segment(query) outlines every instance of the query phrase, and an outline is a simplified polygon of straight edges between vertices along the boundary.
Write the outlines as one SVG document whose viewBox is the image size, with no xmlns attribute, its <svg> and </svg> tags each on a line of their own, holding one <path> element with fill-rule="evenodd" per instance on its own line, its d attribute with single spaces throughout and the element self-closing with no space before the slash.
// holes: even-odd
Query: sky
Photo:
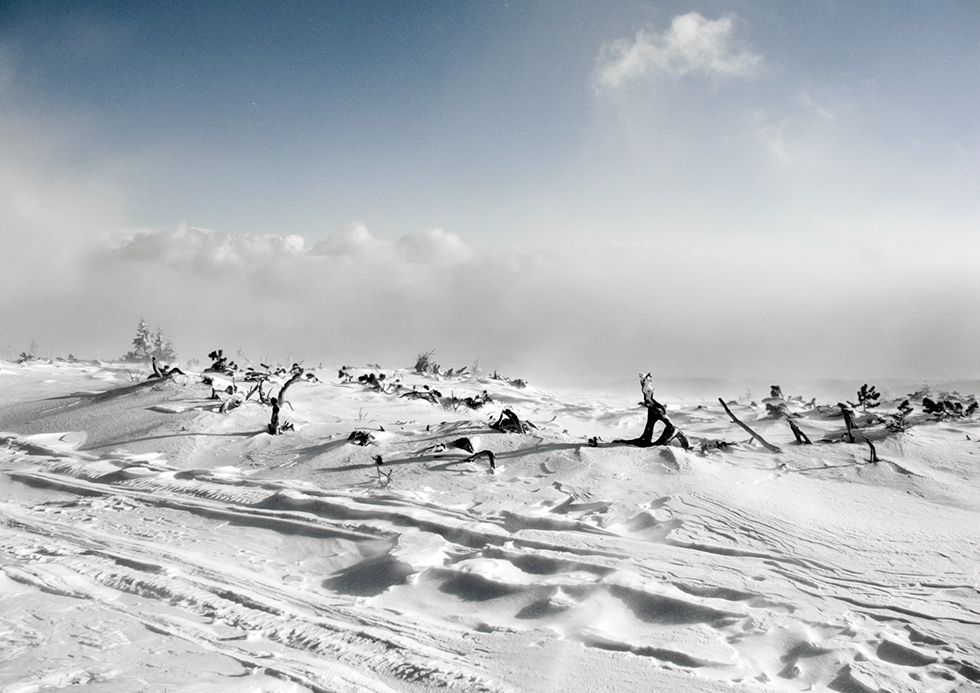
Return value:
<svg viewBox="0 0 980 693">
<path fill-rule="evenodd" d="M 170 336 L 181 359 L 200 359 L 216 347 L 257 359 L 410 366 L 418 353 L 432 349 L 447 366 L 479 365 L 517 377 L 574 382 L 651 372 L 662 377 L 979 378 L 980 358 L 980 8 L 975 2 L 555 1 L 301 2 L 63 2 L 1 0 L 0 10 L 0 357 L 15 356 L 36 342 L 39 355 L 113 358 L 126 352 L 141 317 Z"/>
</svg>

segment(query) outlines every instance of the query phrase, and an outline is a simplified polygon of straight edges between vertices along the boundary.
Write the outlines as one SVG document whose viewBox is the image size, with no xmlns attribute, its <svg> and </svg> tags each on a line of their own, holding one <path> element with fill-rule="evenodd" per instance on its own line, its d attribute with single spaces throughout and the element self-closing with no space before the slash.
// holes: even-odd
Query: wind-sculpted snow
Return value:
<svg viewBox="0 0 980 693">
<path fill-rule="evenodd" d="M 718 404 L 671 406 L 670 413 L 695 444 L 726 439 L 722 449 L 634 448 L 608 442 L 643 426 L 643 414 L 631 405 L 515 388 L 495 380 L 443 382 L 401 374 L 403 382 L 469 394 L 487 390 L 495 402 L 484 411 L 462 411 L 365 390 L 358 384 L 298 384 L 285 411 L 297 429 L 275 437 L 263 432 L 267 410 L 253 402 L 224 414 L 189 379 L 162 387 L 133 387 L 115 396 L 82 393 L 9 408 L 0 423 L 19 427 L 0 437 L 0 691 L 39 691 L 71 685 L 99 685 L 98 690 L 469 691 L 709 690 L 968 691 L 980 684 L 978 421 L 918 422 L 910 431 L 876 438 L 880 463 L 869 465 L 867 445 L 835 442 L 796 447 L 786 422 L 766 418 L 764 408 L 736 407 L 736 413 L 784 450 L 769 454 L 732 425 Z M 486 425 L 506 405 L 534 424 L 529 433 L 499 433 Z M 843 422 L 815 414 L 797 419 L 815 440 L 835 437 Z M 450 444 L 465 435 L 477 449 L 494 451 L 497 467 Z M 116 428 L 100 419 L 125 399 L 129 413 Z M 372 431 L 374 441 L 364 447 L 346 440 L 355 429 Z M 74 430 L 44 430 L 45 422 L 77 424 Z M 29 425 L 17 423 L 26 410 L 43 412 Z"/>
</svg>

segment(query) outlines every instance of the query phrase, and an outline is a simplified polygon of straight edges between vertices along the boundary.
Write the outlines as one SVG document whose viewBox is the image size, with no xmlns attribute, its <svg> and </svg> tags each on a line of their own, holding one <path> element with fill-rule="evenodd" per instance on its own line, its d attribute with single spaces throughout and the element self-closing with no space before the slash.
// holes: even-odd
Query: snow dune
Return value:
<svg viewBox="0 0 980 693">
<path fill-rule="evenodd" d="M 401 380 L 401 393 L 387 394 L 339 379 L 335 370 L 315 370 L 320 381 L 293 384 L 283 414 L 296 430 L 268 435 L 269 409 L 252 401 L 223 414 L 198 374 L 140 383 L 114 364 L 34 364 L 0 367 L 0 690 L 20 693 L 83 685 L 97 691 L 625 691 L 970 691 L 980 687 L 980 422 L 975 418 L 938 420 L 916 412 L 911 430 L 898 434 L 874 424 L 859 432 L 874 441 L 880 461 L 870 465 L 867 444 L 840 442 L 844 422 L 826 408 L 790 401 L 814 446 L 797 446 L 785 421 L 770 418 L 761 403 L 732 404 L 733 412 L 783 451 L 769 453 L 733 423 L 717 401 L 667 403 L 670 417 L 690 438 L 696 449 L 627 447 L 610 441 L 639 434 L 646 414 L 634 401 L 521 388 L 495 379 L 439 379 L 386 370 L 387 382 Z M 426 387 L 460 398 L 488 393 L 492 401 L 477 411 L 399 396 L 409 389 Z M 535 426 L 529 433 L 501 433 L 487 426 L 507 407 Z M 452 444 L 464 437 L 496 457 L 496 469 Z M 368 446 L 347 439 L 355 429 L 371 434 Z M 722 449 L 699 452 L 700 442 L 730 442 Z"/>
</svg>

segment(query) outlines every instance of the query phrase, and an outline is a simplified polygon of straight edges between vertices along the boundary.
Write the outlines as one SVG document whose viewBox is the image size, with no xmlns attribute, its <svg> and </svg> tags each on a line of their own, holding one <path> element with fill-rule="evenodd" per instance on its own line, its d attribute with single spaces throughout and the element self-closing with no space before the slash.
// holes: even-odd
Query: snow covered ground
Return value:
<svg viewBox="0 0 980 693">
<path fill-rule="evenodd" d="M 732 402 L 731 412 L 782 451 L 770 453 L 730 419 L 717 399 L 737 400 L 739 389 L 700 401 L 667 402 L 669 415 L 693 447 L 632 448 L 612 441 L 638 436 L 646 420 L 639 393 L 619 398 L 545 391 L 488 378 L 438 378 L 401 371 L 354 368 L 344 383 L 335 369 L 313 369 L 318 380 L 293 383 L 281 415 L 295 430 L 269 435 L 270 408 L 252 399 L 226 412 L 212 396 L 232 379 L 193 373 L 147 382 L 117 363 L 0 363 L 0 650 L 0 692 L 23 693 L 81 686 L 88 691 L 529 691 L 913 691 L 980 691 L 980 420 L 926 416 L 917 397 L 909 431 L 897 433 L 858 410 L 857 442 L 843 442 L 844 423 L 833 401 L 812 403 L 808 392 L 784 403 L 814 445 L 797 445 L 786 420 L 770 417 L 763 400 Z M 489 427 L 507 407 L 534 426 L 528 433 L 500 432 Z M 356 378 L 382 371 L 397 393 L 374 391 Z M 488 460 L 452 445 L 461 438 L 495 455 L 495 471 Z M 478 409 L 444 402 L 484 393 L 492 400 Z M 443 402 L 403 396 L 437 389 Z M 874 411 L 884 420 L 897 409 L 891 399 Z M 367 446 L 348 439 L 363 430 Z"/>
</svg>

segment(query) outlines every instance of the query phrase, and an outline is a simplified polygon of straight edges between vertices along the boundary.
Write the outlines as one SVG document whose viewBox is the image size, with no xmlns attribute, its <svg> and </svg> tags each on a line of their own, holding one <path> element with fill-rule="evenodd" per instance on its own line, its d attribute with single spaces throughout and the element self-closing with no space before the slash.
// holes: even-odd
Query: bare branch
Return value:
<svg viewBox="0 0 980 693">
<path fill-rule="evenodd" d="M 719 401 L 730 418 L 747 432 L 764 447 L 771 452 L 777 453 L 782 452 L 780 448 L 769 443 L 751 428 L 742 422 L 736 417 L 721 397 Z"/>
</svg>

